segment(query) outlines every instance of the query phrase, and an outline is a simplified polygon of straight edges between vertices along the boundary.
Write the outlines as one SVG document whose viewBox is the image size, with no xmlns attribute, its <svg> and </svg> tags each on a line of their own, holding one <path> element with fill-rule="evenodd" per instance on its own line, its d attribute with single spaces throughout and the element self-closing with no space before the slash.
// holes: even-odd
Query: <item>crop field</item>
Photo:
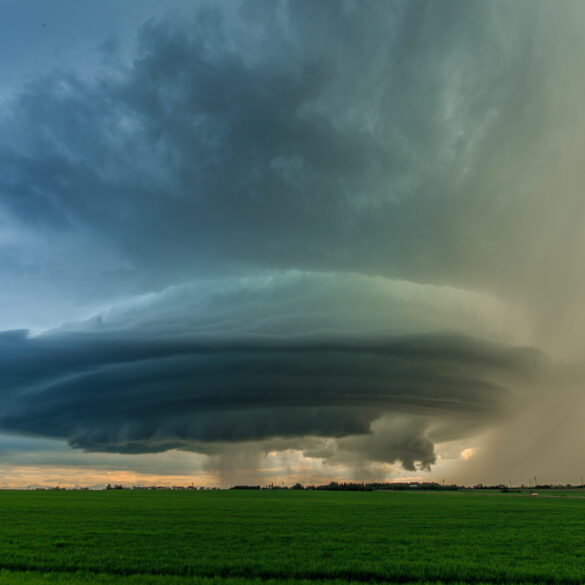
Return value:
<svg viewBox="0 0 585 585">
<path fill-rule="evenodd" d="M 567 492 L 560 497 L 529 497 L 525 494 L 462 492 L 442 493 L 274 491 L 127 491 L 90 492 L 40 491 L 0 491 L 0 585 L 76 584 L 237 585 L 291 583 L 297 585 L 356 583 L 546 583 L 585 583 L 585 498 Z"/>
</svg>

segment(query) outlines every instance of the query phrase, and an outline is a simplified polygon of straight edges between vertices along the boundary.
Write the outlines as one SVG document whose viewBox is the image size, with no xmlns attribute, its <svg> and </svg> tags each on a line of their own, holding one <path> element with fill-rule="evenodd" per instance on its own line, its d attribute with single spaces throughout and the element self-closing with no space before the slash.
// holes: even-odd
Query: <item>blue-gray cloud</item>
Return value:
<svg viewBox="0 0 585 585">
<path fill-rule="evenodd" d="M 103 64 L 81 73 L 78 68 L 49 69 L 26 82 L 4 106 L 0 121 L 1 322 L 39 329 L 97 313 L 95 320 L 32 337 L 15 331 L 0 335 L 1 429 L 61 438 L 87 450 L 153 451 L 176 447 L 206 451 L 211 443 L 317 436 L 339 438 L 347 452 L 367 451 L 373 459 L 401 460 L 407 468 L 434 461 L 430 428 L 441 421 L 443 437 L 456 438 L 499 418 L 517 378 L 528 378 L 543 358 L 537 349 L 522 350 L 450 309 L 438 298 L 455 288 L 497 296 L 526 317 L 531 345 L 568 351 L 579 335 L 567 330 L 567 318 L 585 290 L 577 251 L 582 243 L 582 120 L 575 120 L 585 85 L 581 70 L 583 6 L 578 2 L 487 2 L 450 0 L 442 3 L 414 2 L 249 2 L 201 6 L 182 22 L 172 16 L 152 18 L 138 27 L 135 56 L 119 58 L 115 42 L 103 44 Z M 107 308 L 142 295 L 212 278 L 279 277 L 291 270 L 322 274 L 331 282 L 321 290 L 312 277 L 269 295 L 243 289 L 204 303 L 172 292 L 135 314 Z M 404 313 L 396 295 L 387 303 L 351 287 L 355 273 L 430 285 L 427 301 Z M 372 440 L 371 423 L 392 412 L 415 422 Z"/>
<path fill-rule="evenodd" d="M 177 294 L 115 312 L 91 321 L 30 338 L 25 331 L 10 331 L 0 334 L 0 375 L 3 405 L 0 427 L 6 431 L 65 439 L 73 446 L 95 451 L 154 452 L 175 448 L 214 453 L 211 444 L 318 437 L 348 438 L 340 448 L 390 462 L 398 460 L 411 469 L 417 461 L 426 466 L 434 461 L 434 444 L 427 434 L 431 426 L 450 419 L 453 436 L 465 436 L 501 418 L 510 390 L 521 381 L 530 379 L 545 359 L 538 350 L 508 346 L 455 333 L 426 333 L 390 336 L 386 329 L 375 330 L 358 315 L 349 323 L 341 318 L 346 302 L 335 302 L 336 294 L 329 290 L 318 305 L 309 288 L 323 289 L 323 280 L 306 278 L 287 280 L 279 286 L 229 290 L 194 302 L 189 307 L 177 302 Z M 394 416 L 400 431 L 373 436 L 373 423 L 386 416 Z M 298 307 L 321 311 L 321 331 L 309 323 L 298 323 Z M 370 305 L 375 304 L 376 294 L 361 292 Z M 278 314 L 276 323 L 268 317 Z"/>
<path fill-rule="evenodd" d="M 222 10 L 202 9 L 188 26 L 163 20 L 149 22 L 140 28 L 137 55 L 130 65 L 100 69 L 89 79 L 67 71 L 50 72 L 28 83 L 12 103 L 2 123 L 3 143 L 0 149 L 2 208 L 46 242 L 56 233 L 69 244 L 90 239 L 89 272 L 81 254 L 72 253 L 68 261 L 38 254 L 39 241 L 22 271 L 62 273 L 65 288 L 90 296 L 99 280 L 99 295 L 157 287 L 202 274 L 288 267 L 349 270 L 397 276 L 420 282 L 447 283 L 490 290 L 523 285 L 534 273 L 537 261 L 530 252 L 531 235 L 523 224 L 528 213 L 532 230 L 549 207 L 541 193 L 527 194 L 520 174 L 538 175 L 537 159 L 547 154 L 534 150 L 541 133 L 569 123 L 550 93 L 569 74 L 556 66 L 554 32 L 540 28 L 554 10 L 542 3 L 514 6 L 452 1 L 437 6 L 426 2 L 350 4 L 343 8 L 335 4 L 245 4 L 238 17 L 256 27 L 254 33 L 237 31 Z M 17 251 L 7 248 L 5 262 L 23 262 L 22 242 Z M 548 176 L 561 170 L 549 156 Z"/>
</svg>

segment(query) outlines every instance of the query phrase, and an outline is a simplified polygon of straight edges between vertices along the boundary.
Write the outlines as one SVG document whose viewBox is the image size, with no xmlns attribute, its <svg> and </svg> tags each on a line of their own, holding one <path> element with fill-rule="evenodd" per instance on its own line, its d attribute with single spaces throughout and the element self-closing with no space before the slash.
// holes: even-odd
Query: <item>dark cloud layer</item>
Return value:
<svg viewBox="0 0 585 585">
<path fill-rule="evenodd" d="M 177 448 L 214 454 L 219 445 L 285 441 L 330 462 L 401 462 L 408 470 L 435 462 L 434 442 L 456 440 L 486 428 L 518 405 L 518 389 L 537 378 L 544 351 L 515 347 L 517 341 L 562 357 L 580 352 L 583 318 L 573 319 L 585 290 L 579 251 L 585 243 L 582 156 L 585 117 L 580 116 L 585 86 L 582 70 L 584 8 L 580 2 L 445 0 L 342 2 L 293 1 L 198 4 L 192 11 L 144 21 L 136 30 L 134 55 L 105 41 L 99 68 L 57 67 L 28 80 L 3 106 L 0 122 L 0 326 L 53 330 L 34 337 L 23 331 L 0 332 L 0 430 L 64 439 L 86 451 L 151 452 Z M 62 324 L 94 314 L 84 323 Z"/>
<path fill-rule="evenodd" d="M 547 215 L 548 199 L 532 194 L 529 210 L 522 175 L 534 176 L 535 168 L 535 133 L 566 123 L 563 108 L 548 99 L 556 84 L 565 82 L 555 56 L 566 47 L 543 23 L 559 20 L 555 10 L 545 3 L 415 2 L 328 3 L 246 3 L 230 17 L 220 9 L 201 9 L 192 23 L 152 21 L 139 28 L 137 57 L 126 66 L 105 66 L 87 80 L 67 71 L 53 71 L 25 86 L 2 121 L 0 156 L 2 206 L 18 221 L 47 238 L 58 232 L 67 241 L 91 237 L 93 274 L 73 250 L 69 262 L 8 250 L 6 261 L 21 263 L 27 272 L 56 271 L 87 296 L 99 276 L 101 294 L 165 285 L 190 276 L 256 268 L 340 269 L 397 276 L 420 282 L 446 283 L 491 289 L 522 286 L 534 270 L 530 233 L 522 226 L 528 214 L 531 230 Z M 548 177 L 563 170 L 549 157 Z M 568 205 L 578 205 L 572 194 L 562 193 Z M 249 25 L 234 28 L 236 18 Z"/>
<path fill-rule="evenodd" d="M 215 337 L 144 340 L 126 332 L 54 333 L 29 339 L 24 332 L 7 332 L 1 335 L 0 374 L 4 406 L 0 419 L 2 430 L 65 438 L 74 446 L 92 450 L 143 452 L 180 448 L 205 451 L 200 444 L 211 441 L 243 441 L 302 436 L 342 437 L 370 433 L 371 423 L 386 413 L 404 413 L 433 417 L 453 416 L 473 420 L 478 427 L 498 416 L 507 391 L 499 380 L 525 374 L 541 356 L 533 350 L 502 347 L 454 335 L 383 339 L 354 339 L 309 337 L 287 338 L 260 336 L 238 339 Z M 414 460 L 429 461 L 423 450 L 433 443 L 421 438 L 404 442 L 402 453 L 400 442 L 383 455 L 378 447 L 377 458 L 404 459 L 412 468 Z"/>
</svg>

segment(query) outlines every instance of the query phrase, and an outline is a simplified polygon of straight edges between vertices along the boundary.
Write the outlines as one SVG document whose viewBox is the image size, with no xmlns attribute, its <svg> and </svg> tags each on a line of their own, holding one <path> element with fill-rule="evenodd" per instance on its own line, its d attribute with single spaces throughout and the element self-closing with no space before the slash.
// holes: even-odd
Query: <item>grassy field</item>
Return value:
<svg viewBox="0 0 585 585">
<path fill-rule="evenodd" d="M 164 584 L 239 585 L 289 583 L 297 585 L 357 582 L 422 583 L 585 583 L 585 499 L 567 494 L 561 497 L 527 497 L 519 494 L 373 492 L 369 493 L 270 491 L 256 492 L 224 491 L 205 492 L 131 491 L 74 492 L 22 492 L 0 491 L 0 585 L 25 584 Z"/>
</svg>

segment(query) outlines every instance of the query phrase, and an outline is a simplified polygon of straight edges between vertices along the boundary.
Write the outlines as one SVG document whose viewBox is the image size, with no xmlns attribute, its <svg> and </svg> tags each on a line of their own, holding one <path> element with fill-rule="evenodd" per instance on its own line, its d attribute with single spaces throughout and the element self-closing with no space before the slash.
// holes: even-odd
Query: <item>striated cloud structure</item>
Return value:
<svg viewBox="0 0 585 585">
<path fill-rule="evenodd" d="M 181 331 L 167 311 L 164 320 L 145 323 L 143 317 L 159 314 L 169 299 L 161 298 L 141 308 L 114 313 L 87 323 L 30 338 L 25 330 L 0 334 L 0 374 L 4 390 L 0 427 L 6 431 L 65 439 L 73 446 L 92 451 L 135 453 L 185 449 L 207 453 L 206 444 L 309 437 L 341 438 L 362 435 L 339 443 L 339 449 L 386 462 L 401 461 L 406 468 L 413 470 L 417 461 L 425 468 L 434 462 L 434 446 L 427 434 L 431 424 L 451 419 L 453 427 L 478 430 L 501 416 L 508 392 L 506 384 L 526 378 L 543 357 L 537 350 L 517 348 L 453 333 L 426 333 L 389 337 L 387 333 L 359 333 L 356 323 L 351 325 L 352 335 L 332 326 L 341 316 L 325 308 L 319 313 L 325 327 L 320 331 L 307 331 L 280 307 L 276 334 L 270 321 L 263 325 L 257 314 L 244 319 L 241 311 L 259 302 L 266 317 L 279 298 L 290 304 L 296 279 L 267 293 L 261 285 L 257 291 L 231 291 L 222 298 L 200 300 L 199 312 L 209 318 L 190 318 L 183 305 Z M 390 429 L 383 427 L 377 437 L 375 423 L 390 415 Z M 239 314 L 238 327 L 223 320 Z M 330 290 L 324 297 L 332 303 L 336 294 Z M 307 290 L 311 281 L 306 276 L 302 279 Z M 176 294 L 169 310 L 177 308 Z M 131 315 L 131 325 L 121 317 Z M 237 298 L 239 306 L 229 306 Z"/>
</svg>

